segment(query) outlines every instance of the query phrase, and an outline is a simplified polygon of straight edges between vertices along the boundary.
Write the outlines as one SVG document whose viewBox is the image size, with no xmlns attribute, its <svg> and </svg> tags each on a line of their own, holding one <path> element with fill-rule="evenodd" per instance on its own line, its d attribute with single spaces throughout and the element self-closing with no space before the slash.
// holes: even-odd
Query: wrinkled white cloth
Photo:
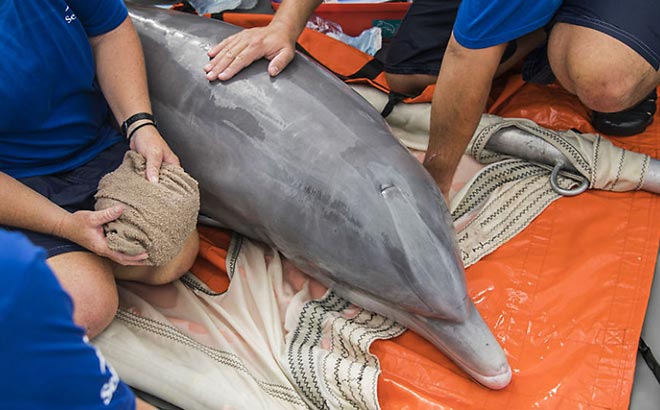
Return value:
<svg viewBox="0 0 660 410">
<path fill-rule="evenodd" d="M 401 103 L 396 105 L 390 114 L 385 118 L 394 135 L 408 148 L 420 151 L 426 151 L 428 145 L 430 122 L 431 103 L 425 103 L 407 104 Z M 389 101 L 387 95 L 383 92 L 371 86 L 359 84 L 349 84 L 353 90 L 359 94 L 381 113 Z"/>
<path fill-rule="evenodd" d="M 504 128 L 514 127 L 524 131 L 544 141 L 559 151 L 573 167 L 577 170 L 579 174 L 588 179 L 590 188 L 604 190 L 622 192 L 626 191 L 639 190 L 643 183 L 650 161 L 650 156 L 620 148 L 598 134 L 580 133 L 571 130 L 561 131 L 550 130 L 540 126 L 530 120 L 522 118 L 504 118 L 494 115 L 484 114 L 466 151 L 482 163 L 489 163 L 497 161 L 508 156 L 486 150 L 486 146 L 490 138 L 498 131 Z"/>
<path fill-rule="evenodd" d="M 404 331 L 403 327 L 390 320 L 352 305 L 307 277 L 288 263 L 283 263 L 278 253 L 235 235 L 228 254 L 227 267 L 231 280 L 227 293 L 215 294 L 190 273 L 172 284 L 156 287 L 134 283 L 119 284 L 120 308 L 113 323 L 93 341 L 115 368 L 122 379 L 130 385 L 184 409 L 221 409 L 280 410 L 327 408 L 378 409 L 376 386 L 379 370 L 378 359 L 367 351 L 375 339 L 395 337 Z"/>
</svg>

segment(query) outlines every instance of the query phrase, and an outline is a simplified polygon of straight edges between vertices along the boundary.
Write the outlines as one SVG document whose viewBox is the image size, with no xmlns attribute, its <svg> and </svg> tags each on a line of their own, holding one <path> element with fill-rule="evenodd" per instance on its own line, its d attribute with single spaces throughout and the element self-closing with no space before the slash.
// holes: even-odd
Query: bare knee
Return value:
<svg viewBox="0 0 660 410">
<path fill-rule="evenodd" d="M 170 262 L 162 266 L 123 266 L 115 265 L 114 272 L 116 278 L 122 280 L 136 281 L 152 285 L 162 285 L 178 279 L 184 274 L 190 270 L 194 263 L 198 253 L 199 245 L 199 236 L 195 229 L 186 240 L 182 249 Z"/>
<path fill-rule="evenodd" d="M 604 112 L 614 112 L 626 109 L 634 105 L 650 92 L 651 87 L 644 91 L 644 86 L 640 81 L 640 77 L 634 73 L 599 64 L 593 61 L 567 56 L 564 63 L 559 67 L 557 62 L 551 59 L 551 66 L 560 84 L 570 92 L 576 95 L 584 105 L 593 110 Z"/>
<path fill-rule="evenodd" d="M 197 232 L 195 229 L 188 237 L 182 249 L 176 257 L 168 264 L 160 268 L 158 272 L 155 273 L 149 283 L 156 285 L 168 283 L 178 279 L 192 268 L 198 254 L 199 246 L 199 237 Z"/>
<path fill-rule="evenodd" d="M 602 112 L 615 112 L 624 110 L 631 107 L 641 100 L 648 92 L 639 95 L 638 88 L 624 81 L 610 81 L 606 80 L 600 81 L 596 84 L 588 82 L 582 83 L 576 81 L 576 94 L 585 106 L 594 110 Z"/>
<path fill-rule="evenodd" d="M 73 300 L 74 308 L 74 322 L 86 330 L 88 337 L 92 338 L 102 332 L 112 322 L 118 307 L 118 294 L 111 266 L 107 260 L 87 252 L 74 252 L 55 256 L 48 259 L 48 263 L 52 268 L 60 283 Z"/>
<path fill-rule="evenodd" d="M 91 339 L 101 333 L 113 320 L 118 308 L 118 293 L 114 285 L 112 292 L 89 292 L 88 294 L 78 295 L 77 302 L 74 298 L 75 309 L 74 312 L 74 321 L 81 326 L 86 329 L 88 337 Z"/>
<path fill-rule="evenodd" d="M 554 74 L 561 85 L 576 96 L 588 107 L 594 110 L 604 112 L 615 112 L 629 108 L 643 99 L 657 85 L 658 77 L 652 67 L 641 56 L 624 44 L 601 32 L 587 28 L 563 23 L 559 23 L 552 30 L 548 44 L 548 58 Z"/>
<path fill-rule="evenodd" d="M 170 263 L 166 265 L 152 268 L 150 272 L 144 276 L 141 282 L 151 285 L 163 285 L 174 281 L 178 279 L 191 269 L 196 257 L 196 252 L 193 254 L 189 252 L 182 252 Z"/>
</svg>

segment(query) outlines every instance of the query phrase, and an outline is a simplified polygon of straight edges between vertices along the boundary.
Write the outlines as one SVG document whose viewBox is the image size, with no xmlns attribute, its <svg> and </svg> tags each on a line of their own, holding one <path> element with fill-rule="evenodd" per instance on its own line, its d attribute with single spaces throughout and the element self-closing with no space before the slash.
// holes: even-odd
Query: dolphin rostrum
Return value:
<svg viewBox="0 0 660 410">
<path fill-rule="evenodd" d="M 206 51 L 220 40 L 240 30 L 232 25 L 198 16 L 151 7 L 129 6 L 130 15 L 143 44 L 153 110 L 164 138 L 180 158 L 183 167 L 200 182 L 201 213 L 243 235 L 274 246 L 296 266 L 353 303 L 393 319 L 424 336 L 475 379 L 487 387 L 501 388 L 507 385 L 512 374 L 503 351 L 467 295 L 463 268 L 457 253 L 452 222 L 441 193 L 421 164 L 395 139 L 379 114 L 361 97 L 322 68 L 299 54 L 279 76 L 272 78 L 267 74 L 265 61 L 257 61 L 229 81 L 208 83 L 201 67 L 208 61 Z"/>
</svg>

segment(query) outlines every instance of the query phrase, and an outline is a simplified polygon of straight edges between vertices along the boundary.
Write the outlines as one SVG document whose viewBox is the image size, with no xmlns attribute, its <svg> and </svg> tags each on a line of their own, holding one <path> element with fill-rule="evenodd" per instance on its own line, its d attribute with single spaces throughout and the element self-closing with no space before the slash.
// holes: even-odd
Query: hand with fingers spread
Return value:
<svg viewBox="0 0 660 410">
<path fill-rule="evenodd" d="M 269 26 L 247 29 L 225 39 L 208 52 L 211 61 L 203 67 L 209 81 L 217 80 L 228 80 L 253 62 L 263 57 L 269 59 L 268 71 L 271 76 L 276 76 L 288 65 L 295 55 L 295 43 L 298 33 L 293 33 L 283 24 L 273 21 Z"/>
<path fill-rule="evenodd" d="M 137 255 L 127 255 L 112 250 L 108 247 L 108 243 L 103 230 L 103 225 L 119 218 L 123 211 L 122 206 L 117 206 L 98 211 L 80 211 L 66 214 L 61 221 L 55 234 L 60 237 L 66 238 L 89 250 L 98 255 L 106 257 L 121 265 L 128 266 L 137 266 L 144 265 L 148 255 L 144 253 Z"/>
</svg>

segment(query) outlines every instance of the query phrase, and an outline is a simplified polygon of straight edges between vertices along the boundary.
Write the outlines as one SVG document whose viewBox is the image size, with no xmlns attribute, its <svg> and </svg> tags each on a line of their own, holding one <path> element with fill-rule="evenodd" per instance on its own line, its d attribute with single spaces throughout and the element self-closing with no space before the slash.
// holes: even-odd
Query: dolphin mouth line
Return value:
<svg viewBox="0 0 660 410">
<path fill-rule="evenodd" d="M 418 274 L 426 275 L 427 279 L 435 281 L 439 276 L 432 274 L 438 272 L 436 260 L 430 260 L 425 256 L 414 258 L 408 255 L 434 255 L 442 245 L 437 238 L 432 230 L 412 205 L 407 194 L 394 183 L 380 183 L 380 193 L 384 200 L 391 217 L 395 232 L 406 257 L 401 263 L 405 263 L 406 270 L 402 273 L 406 277 L 408 288 L 426 310 L 424 315 L 459 322 L 463 322 L 468 317 L 466 300 L 468 296 L 464 285 L 453 284 L 458 287 L 462 287 L 462 298 L 452 298 L 452 302 L 442 304 L 434 303 L 438 299 L 432 293 L 430 289 L 424 286 L 418 278 Z M 455 274 L 463 276 L 462 265 L 459 273 L 458 264 L 454 267 L 446 265 L 443 267 L 453 270 Z M 435 289 L 441 292 L 437 287 Z"/>
<path fill-rule="evenodd" d="M 383 197 L 386 201 L 389 199 L 388 197 L 391 192 L 394 196 L 397 193 L 401 194 L 401 191 L 397 188 L 395 184 L 391 183 L 389 184 L 382 184 L 380 188 L 380 192 Z M 429 304 L 423 296 L 423 292 L 420 292 L 420 289 L 418 289 L 418 286 L 412 286 L 411 284 L 410 289 L 424 305 L 430 311 L 434 310 L 433 306 Z M 373 295 L 371 295 L 379 300 L 381 299 Z"/>
<path fill-rule="evenodd" d="M 453 353 L 452 347 L 445 340 L 429 330 L 425 323 L 429 319 L 418 315 L 413 315 L 408 323 L 401 323 L 422 335 L 447 356 L 464 371 L 480 384 L 491 389 L 496 390 L 502 389 L 508 385 L 512 377 L 512 369 L 506 360 L 502 361 L 497 369 L 493 372 L 484 373 L 477 369 L 473 362 L 468 361 L 459 355 Z M 497 341 L 494 337 L 491 341 L 494 345 L 498 345 Z M 478 314 L 475 309 L 471 315 Z M 461 325 L 459 322 L 455 325 Z M 489 342 L 484 344 L 488 346 Z"/>
</svg>

